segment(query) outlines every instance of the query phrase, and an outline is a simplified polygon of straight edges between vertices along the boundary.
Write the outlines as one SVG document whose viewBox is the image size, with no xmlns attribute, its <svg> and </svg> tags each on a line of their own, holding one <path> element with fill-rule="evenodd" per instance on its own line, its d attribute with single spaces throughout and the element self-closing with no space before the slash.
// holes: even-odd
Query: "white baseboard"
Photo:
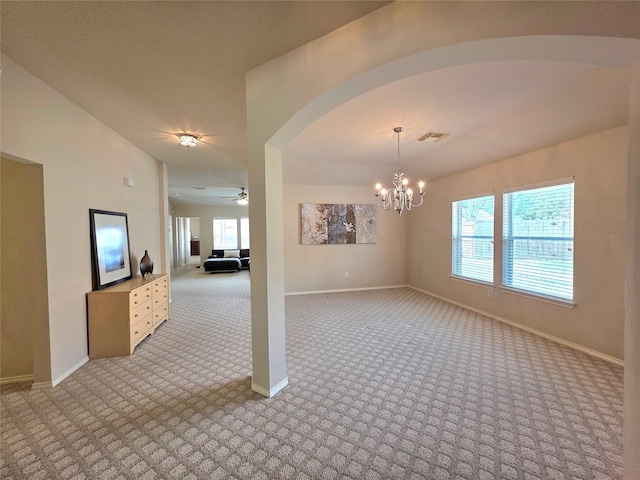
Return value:
<svg viewBox="0 0 640 480">
<path fill-rule="evenodd" d="M 12 383 L 17 383 L 32 382 L 34 378 L 32 374 L 30 375 L 25 375 L 10 377 L 0 378 L 0 385 L 2 385 Z"/>
<path fill-rule="evenodd" d="M 286 378 L 283 380 L 274 387 L 270 389 L 271 390 L 262 387 L 255 384 L 252 379 L 251 389 L 257 393 L 266 397 L 271 398 L 286 386 L 288 385 L 288 378 Z"/>
<path fill-rule="evenodd" d="M 410 288 L 420 292 L 434 297 L 498 321 L 547 339 L 571 348 L 594 357 L 598 358 L 613 364 L 624 367 L 624 361 L 620 359 L 611 356 L 591 349 L 569 341 L 515 322 L 493 314 L 470 306 L 460 302 L 455 301 L 446 297 L 423 290 L 416 287 L 410 286 Z"/>
<path fill-rule="evenodd" d="M 58 377 L 56 379 L 52 380 L 51 385 L 53 387 L 60 383 L 74 372 L 85 364 L 89 361 L 89 357 L 87 356 L 71 368 Z"/>
<path fill-rule="evenodd" d="M 376 290 L 398 288 L 414 288 L 409 285 L 391 285 L 387 286 L 367 287 L 356 288 L 323 290 L 303 291 L 289 292 L 285 292 L 285 296 L 301 295 L 314 294 L 327 293 L 350 292 L 355 291 Z"/>
</svg>

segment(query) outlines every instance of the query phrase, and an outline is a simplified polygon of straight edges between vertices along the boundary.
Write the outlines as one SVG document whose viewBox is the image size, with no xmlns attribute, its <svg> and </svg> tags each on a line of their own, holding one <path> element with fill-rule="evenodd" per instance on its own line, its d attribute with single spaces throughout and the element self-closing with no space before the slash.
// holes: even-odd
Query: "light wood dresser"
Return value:
<svg viewBox="0 0 640 480">
<path fill-rule="evenodd" d="M 137 345 L 149 335 L 154 333 L 157 327 L 164 321 L 168 319 L 169 313 L 169 276 L 165 274 L 157 274 L 153 280 L 145 280 L 141 277 L 135 277 L 127 281 L 99 290 L 87 293 L 88 317 L 89 355 L 91 359 L 131 355 Z"/>
</svg>

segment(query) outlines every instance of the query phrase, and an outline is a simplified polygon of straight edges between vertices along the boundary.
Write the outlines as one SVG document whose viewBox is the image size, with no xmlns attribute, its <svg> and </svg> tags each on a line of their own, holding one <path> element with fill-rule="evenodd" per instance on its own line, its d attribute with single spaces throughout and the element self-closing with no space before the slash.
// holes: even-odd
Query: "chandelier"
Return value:
<svg viewBox="0 0 640 480">
<path fill-rule="evenodd" d="M 408 187 L 408 180 L 400 170 L 400 134 L 403 130 L 403 127 L 396 127 L 392 130 L 397 133 L 397 170 L 394 176 L 393 182 L 394 188 L 391 190 L 384 189 L 380 183 L 376 183 L 376 204 L 386 210 L 393 208 L 400 216 L 404 210 L 409 210 L 413 207 L 418 207 L 423 204 L 424 188 L 425 184 L 422 180 L 418 183 L 419 189 L 419 203 L 413 203 L 414 193 L 412 189 Z"/>
</svg>

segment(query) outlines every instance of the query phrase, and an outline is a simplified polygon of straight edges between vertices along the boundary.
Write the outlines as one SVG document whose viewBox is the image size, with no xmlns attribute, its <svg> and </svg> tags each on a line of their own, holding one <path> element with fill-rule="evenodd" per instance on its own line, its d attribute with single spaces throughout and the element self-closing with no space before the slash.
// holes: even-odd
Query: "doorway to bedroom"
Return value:
<svg viewBox="0 0 640 480">
<path fill-rule="evenodd" d="M 177 216 L 174 218 L 175 226 L 175 240 L 172 252 L 173 256 L 173 260 L 172 265 L 174 269 L 180 269 L 186 267 L 194 268 L 200 265 L 200 217 L 187 217 Z"/>
<path fill-rule="evenodd" d="M 188 220 L 190 229 L 189 234 L 189 256 L 188 265 L 193 266 L 200 266 L 201 257 L 200 242 L 200 221 L 199 217 L 190 217 L 186 219 Z"/>
<path fill-rule="evenodd" d="M 204 273 L 207 260 L 215 256 L 222 256 L 219 251 L 232 250 L 237 251 L 239 260 L 244 260 L 247 265 L 243 265 L 243 270 L 248 270 L 249 255 L 249 221 L 248 208 L 244 206 L 195 206 L 172 205 L 171 266 L 172 273 L 178 274 L 186 270 L 193 270 Z"/>
</svg>

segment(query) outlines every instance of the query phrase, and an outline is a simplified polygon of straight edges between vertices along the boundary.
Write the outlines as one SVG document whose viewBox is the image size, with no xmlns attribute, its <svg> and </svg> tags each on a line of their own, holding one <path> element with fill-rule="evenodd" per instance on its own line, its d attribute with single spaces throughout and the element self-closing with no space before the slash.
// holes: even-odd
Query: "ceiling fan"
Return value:
<svg viewBox="0 0 640 480">
<path fill-rule="evenodd" d="M 241 191 L 237 196 L 233 197 L 220 197 L 223 198 L 231 198 L 232 203 L 233 202 L 237 202 L 238 205 L 247 205 L 248 203 L 248 195 L 245 191 L 245 187 L 240 187 Z"/>
</svg>

